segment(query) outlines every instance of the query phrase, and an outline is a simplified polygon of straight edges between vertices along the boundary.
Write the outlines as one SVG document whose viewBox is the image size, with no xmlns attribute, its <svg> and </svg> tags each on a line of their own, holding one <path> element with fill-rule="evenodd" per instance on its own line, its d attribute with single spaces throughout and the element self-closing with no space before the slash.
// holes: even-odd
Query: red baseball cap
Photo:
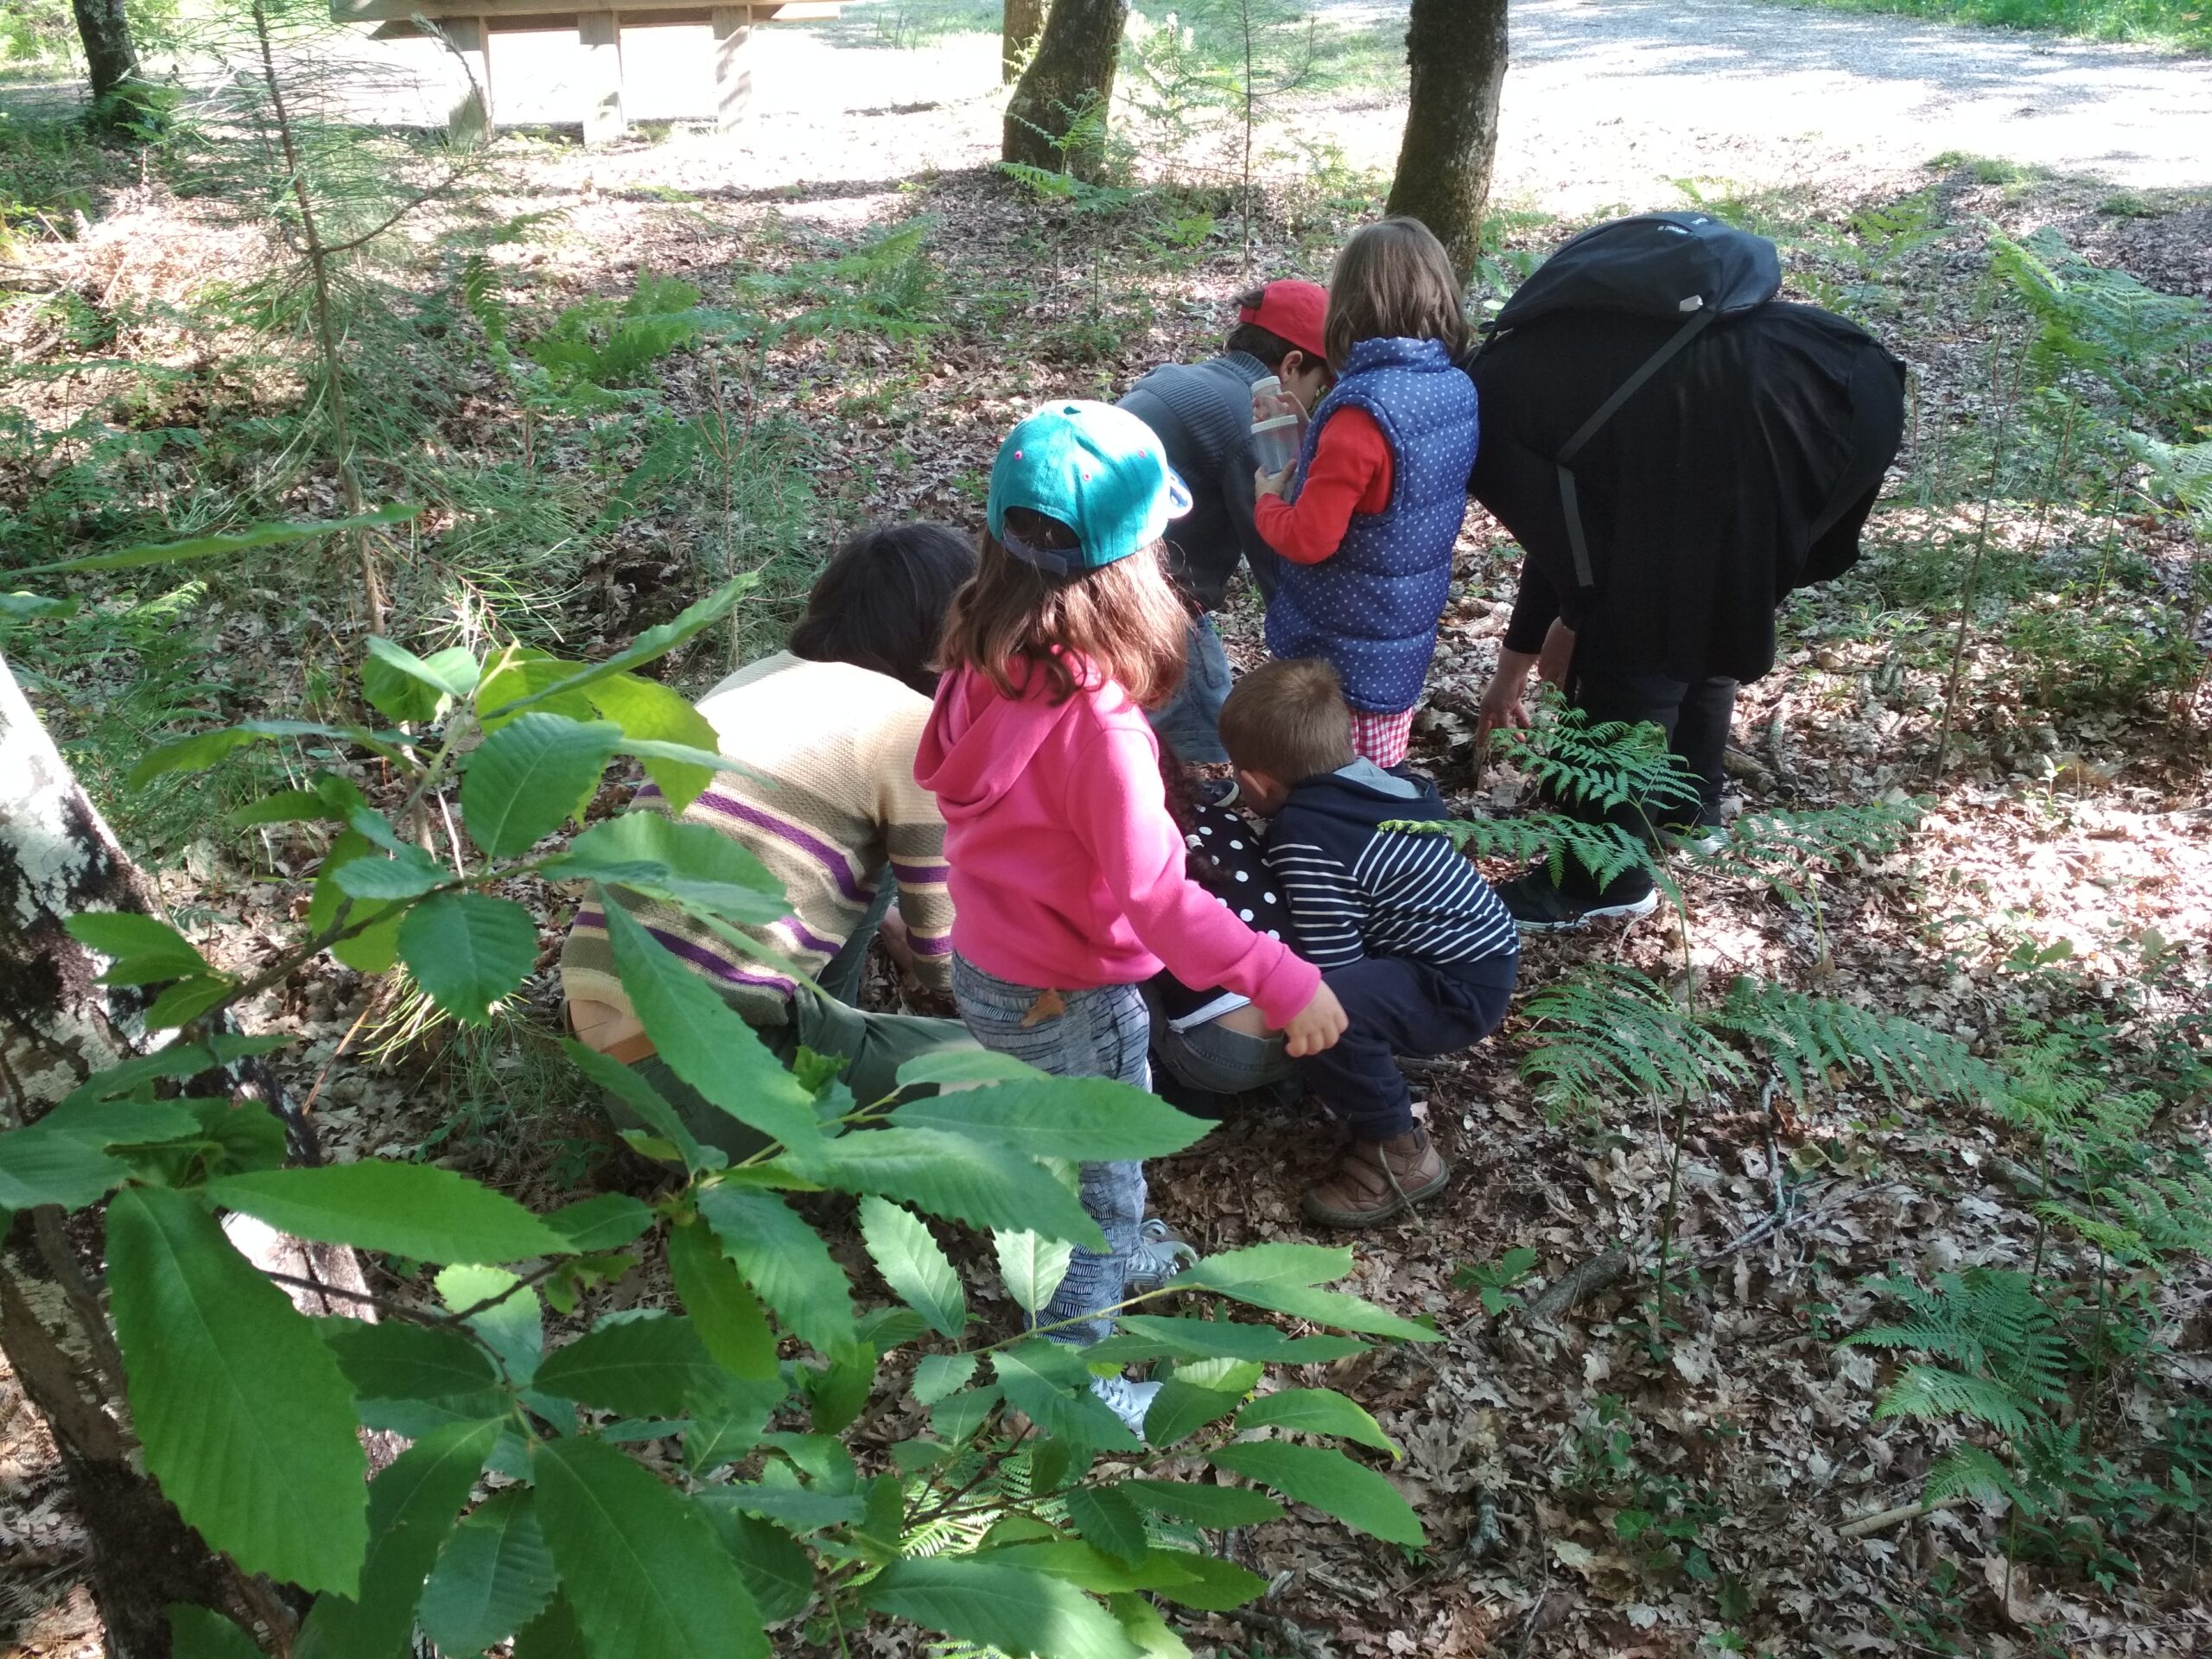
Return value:
<svg viewBox="0 0 2212 1659">
<path fill-rule="evenodd" d="M 1300 280 L 1280 280 L 1264 285 L 1258 307 L 1239 307 L 1238 321 L 1264 328 L 1316 359 L 1325 359 L 1325 326 L 1328 301 L 1327 289 L 1320 284 Z"/>
</svg>

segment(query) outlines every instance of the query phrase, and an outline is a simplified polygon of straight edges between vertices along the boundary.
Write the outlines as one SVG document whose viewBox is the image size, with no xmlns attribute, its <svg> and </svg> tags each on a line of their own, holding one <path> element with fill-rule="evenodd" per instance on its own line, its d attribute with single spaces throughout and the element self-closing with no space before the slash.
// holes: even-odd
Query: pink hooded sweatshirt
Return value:
<svg viewBox="0 0 2212 1659">
<path fill-rule="evenodd" d="M 1165 966 L 1187 985 L 1223 987 L 1247 996 L 1279 1027 L 1301 1011 L 1320 983 L 1319 972 L 1281 942 L 1255 932 L 1185 874 L 1185 843 L 1166 808 L 1155 740 L 1145 717 L 1119 683 L 1107 679 L 1054 706 L 1040 684 L 1020 700 L 1006 698 L 985 676 L 966 668 L 944 676 L 918 747 L 914 776 L 935 795 L 945 822 L 955 950 L 986 972 L 1021 985 L 1070 990 L 1143 982 Z"/>
</svg>

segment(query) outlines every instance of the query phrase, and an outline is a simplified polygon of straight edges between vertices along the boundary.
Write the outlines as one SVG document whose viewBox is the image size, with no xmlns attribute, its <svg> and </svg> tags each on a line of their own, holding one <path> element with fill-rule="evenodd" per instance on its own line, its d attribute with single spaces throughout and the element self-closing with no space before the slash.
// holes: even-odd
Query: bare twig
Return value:
<svg viewBox="0 0 2212 1659">
<path fill-rule="evenodd" d="M 455 1322 L 451 1317 L 391 1301 L 372 1293 L 355 1291 L 309 1278 L 264 1268 L 263 1275 L 274 1283 L 372 1306 L 381 1313 L 414 1324 L 444 1325 Z"/>
<path fill-rule="evenodd" d="M 1808 1207 L 1794 1206 L 1785 1214 L 1770 1213 L 1709 1254 L 1699 1258 L 1698 1267 L 1704 1269 L 1775 1236 L 1781 1230 L 1799 1221 L 1820 1218 L 1861 1198 L 1889 1190 L 1904 1190 L 1908 1184 L 1893 1180 L 1869 1186 L 1847 1187 L 1832 1193 L 1821 1203 Z"/>
<path fill-rule="evenodd" d="M 1529 1319 L 1536 1324 L 1552 1324 L 1585 1300 L 1623 1281 L 1629 1275 L 1630 1263 L 1626 1250 L 1615 1247 L 1573 1268 L 1554 1281 L 1529 1308 Z"/>
<path fill-rule="evenodd" d="M 302 223 L 302 248 L 308 264 L 324 397 L 330 420 L 329 442 L 348 517 L 360 517 L 366 510 L 365 498 L 354 467 L 341 361 L 333 314 L 327 264 L 333 251 L 321 242 L 304 170 L 275 63 L 270 29 L 263 0 L 253 0 L 251 13 L 281 150 Z M 385 600 L 370 537 L 365 531 L 351 531 L 361 569 L 367 626 L 372 635 L 387 632 Z"/>
<path fill-rule="evenodd" d="M 1984 496 L 1975 546 L 1964 580 L 1960 615 L 1944 696 L 1943 711 L 1936 748 L 1929 770 L 1930 783 L 1940 782 L 1953 728 L 1958 695 L 1961 683 L 1964 658 L 1970 636 L 1980 575 L 1988 543 L 1993 506 L 2003 463 L 2006 422 L 2011 411 L 2010 401 L 1999 395 L 1993 434 L 1990 477 Z M 1993 360 L 1993 380 L 1999 384 L 1993 389 L 2001 394 L 2001 375 Z"/>
<path fill-rule="evenodd" d="M 1867 1536 L 1902 1522 L 1955 1507 L 1964 1501 L 1963 1497 L 1955 1496 L 1933 1503 L 1916 1503 L 1889 1508 L 1846 1522 L 1837 1529 L 1839 1536 L 1851 1538 Z"/>
</svg>

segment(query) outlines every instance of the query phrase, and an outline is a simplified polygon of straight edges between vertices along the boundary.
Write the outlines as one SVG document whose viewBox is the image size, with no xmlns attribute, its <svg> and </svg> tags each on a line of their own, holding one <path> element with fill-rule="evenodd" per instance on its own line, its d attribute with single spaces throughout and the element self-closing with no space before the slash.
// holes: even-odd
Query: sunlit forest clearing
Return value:
<svg viewBox="0 0 2212 1659">
<path fill-rule="evenodd" d="M 848 0 L 840 16 L 753 22 L 744 123 L 716 130 L 710 25 L 624 29 L 623 131 L 587 145 L 575 29 L 376 40 L 308 5 L 124 3 L 143 67 L 97 101 L 69 12 L 30 3 L 0 16 L 0 1633 L 20 1653 L 853 1656 L 2123 1655 L 2212 1652 L 2212 201 L 2202 18 L 2164 3 L 2056 9 L 1516 3 L 1470 3 L 1436 43 L 1414 3 L 1054 0 L 1010 50 L 984 0 Z M 1407 200 L 1421 144 L 1479 183 L 1460 234 L 1427 209 L 1479 327 L 1571 236 L 1625 215 L 1688 210 L 1772 242 L 1789 302 L 1846 319 L 1905 365 L 1903 435 L 1847 570 L 1780 597 L 1774 668 L 1736 693 L 1712 838 L 1624 836 L 1607 852 L 1656 882 L 1648 916 L 1521 938 L 1517 988 L 1492 1035 L 1400 1066 L 1450 1184 L 1360 1231 L 1310 1218 L 1344 1138 L 1294 1086 L 1194 1119 L 1153 1054 L 1151 1085 L 1038 1074 L 992 1046 L 914 1060 L 880 1101 L 707 986 L 647 902 L 803 999 L 839 964 L 862 1012 L 979 1020 L 918 969 L 902 931 L 805 957 L 781 869 L 667 811 L 766 783 L 696 705 L 790 641 L 833 554 L 865 527 L 924 520 L 986 537 L 1001 440 L 1039 406 L 1119 399 L 1151 369 L 1214 359 L 1258 284 L 1328 281 L 1346 240 Z M 1489 884 L 1599 854 L 1563 801 L 1663 791 L 1683 770 L 1653 733 L 1602 732 L 1547 690 L 1527 731 L 1484 729 L 1529 550 L 1469 501 L 1407 756 Z M 1141 1160 L 1154 1215 L 1192 1250 L 1090 1350 L 1048 1340 L 1054 1293 L 1091 1249 L 1091 1170 Z M 564 951 L 582 911 L 598 925 L 664 1083 L 564 1012 Z M 1106 14 L 1109 102 L 1044 101 L 1059 11 Z M 1268 660 L 1268 600 L 1247 568 L 1211 613 L 1240 677 Z M 1491 90 L 1466 132 L 1408 97 L 1410 73 Z M 861 898 L 948 856 L 892 846 Z M 1161 1385 L 1132 1421 L 1094 1388 L 1123 1376 Z M 752 1138 L 727 1153 L 679 1105 L 685 1094 Z"/>
</svg>

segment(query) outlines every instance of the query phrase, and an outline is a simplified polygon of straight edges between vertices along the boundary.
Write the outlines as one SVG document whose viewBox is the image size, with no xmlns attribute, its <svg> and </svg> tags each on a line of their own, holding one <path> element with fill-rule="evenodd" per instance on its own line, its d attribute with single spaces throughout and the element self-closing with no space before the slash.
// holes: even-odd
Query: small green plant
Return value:
<svg viewBox="0 0 2212 1659">
<path fill-rule="evenodd" d="M 1600 1395 L 1570 1423 L 1562 1442 L 1563 1465 L 1554 1478 L 1561 1488 L 1589 1503 L 1611 1509 L 1611 1531 L 1634 1571 L 1642 1578 L 1663 1584 L 1685 1577 L 1700 1582 L 1714 1581 L 1717 1571 L 1702 1540 L 1706 1532 L 1725 1512 L 1705 1491 L 1672 1473 L 1647 1470 L 1636 1454 L 1636 1423 L 1624 1402 L 1615 1395 Z"/>
<path fill-rule="evenodd" d="M 1523 1306 L 1523 1298 L 1510 1293 L 1533 1273 L 1540 1261 L 1536 1252 L 1522 1246 L 1508 1249 L 1497 1261 L 1465 1263 L 1456 1270 L 1451 1281 L 1456 1289 L 1478 1288 L 1480 1302 L 1487 1313 L 1495 1318 Z"/>
<path fill-rule="evenodd" d="M 1939 1558 L 1923 1578 L 1912 1582 L 1910 1600 L 1902 1607 L 1885 1602 L 1880 1605 L 1893 1637 L 1923 1651 L 1941 1656 L 1962 1656 L 1976 1651 L 1971 1644 L 1975 1639 L 1970 1620 L 1971 1586 L 1955 1560 Z"/>
<path fill-rule="evenodd" d="M 1943 238 L 1948 230 L 1936 191 L 1923 189 L 1889 203 L 1860 207 L 1837 229 L 1813 226 L 1801 240 L 1812 259 L 1808 267 L 1793 274 L 1819 303 L 1847 315 L 1862 317 L 1894 316 L 1903 306 L 1900 279 L 1913 256 Z"/>
<path fill-rule="evenodd" d="M 2058 1317 L 2025 1273 L 1975 1267 L 1936 1277 L 1929 1287 L 1897 1278 L 1877 1279 L 1870 1288 L 1903 1305 L 1907 1317 L 1900 1323 L 1873 1326 L 1845 1337 L 1842 1346 L 1871 1346 L 1926 1355 L 1929 1358 L 1910 1364 L 1884 1394 L 1875 1410 L 1878 1418 L 1906 1416 L 1943 1423 L 1961 1417 L 1995 1431 L 2000 1445 L 2011 1449 L 2034 1427 L 2048 1426 L 2066 1395 L 2067 1354 Z M 2034 1508 L 2034 1497 L 2021 1479 L 2018 1465 L 1980 1445 L 1961 1440 L 1932 1466 L 1923 1486 L 1923 1501 L 1932 1504 L 1961 1494 L 2005 1497 Z"/>
<path fill-rule="evenodd" d="M 732 321 L 720 314 L 701 311 L 699 289 L 678 279 L 641 272 L 632 294 L 625 302 L 600 297 L 567 307 L 525 350 L 544 374 L 553 397 L 589 407 L 601 393 L 637 385 L 649 364 L 697 340 L 709 327 Z"/>
</svg>

